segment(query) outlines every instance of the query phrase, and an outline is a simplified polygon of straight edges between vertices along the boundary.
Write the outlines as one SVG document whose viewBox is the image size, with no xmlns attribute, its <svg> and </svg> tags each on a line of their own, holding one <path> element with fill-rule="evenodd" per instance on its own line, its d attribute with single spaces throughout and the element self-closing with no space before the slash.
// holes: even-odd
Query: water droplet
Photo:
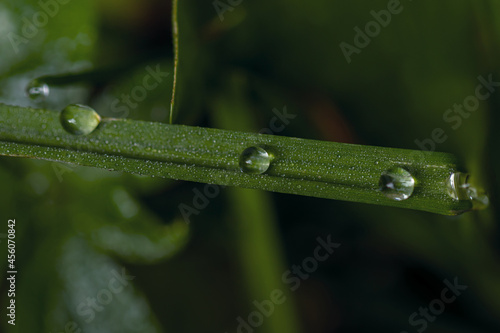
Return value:
<svg viewBox="0 0 500 333">
<path fill-rule="evenodd" d="M 468 193 L 470 198 L 472 201 L 473 205 L 473 209 L 478 210 L 487 208 L 489 205 L 489 198 L 485 192 L 473 187 L 469 187 Z"/>
<path fill-rule="evenodd" d="M 246 173 L 255 174 L 261 174 L 267 171 L 269 167 L 272 160 L 272 156 L 264 149 L 260 147 L 248 147 L 241 153 L 239 161 L 239 165 L 242 171 Z"/>
<path fill-rule="evenodd" d="M 36 80 L 32 80 L 27 86 L 26 89 L 26 93 L 29 98 L 36 102 L 40 102 L 44 100 L 49 95 L 50 91 L 50 89 L 48 85 L 44 82 L 34 79 Z"/>
<path fill-rule="evenodd" d="M 409 198 L 412 194 L 414 189 L 415 181 L 412 175 L 406 170 L 400 167 L 394 167 L 382 173 L 379 182 L 379 187 L 383 194 L 387 197 L 394 200 L 399 201 L 405 200 Z"/>
<path fill-rule="evenodd" d="M 485 192 L 474 187 L 469 184 L 469 175 L 465 173 L 456 172 L 451 174 L 447 182 L 446 186 L 447 192 L 453 199 L 458 200 L 471 200 L 473 205 L 473 209 L 482 209 L 486 208 L 489 204 L 489 199 Z"/>
<path fill-rule="evenodd" d="M 469 175 L 465 173 L 457 172 L 451 174 L 446 184 L 446 188 L 448 195 L 457 200 L 466 200 L 470 199 L 468 192 L 469 186 L 468 181 Z"/>
<path fill-rule="evenodd" d="M 89 134 L 95 130 L 99 124 L 101 120 L 100 116 L 96 111 L 91 108 L 87 106 L 77 104 L 73 104 L 68 106 L 64 108 L 60 115 L 60 121 L 64 129 L 68 132 L 72 134 L 79 135 L 85 135 Z"/>
</svg>

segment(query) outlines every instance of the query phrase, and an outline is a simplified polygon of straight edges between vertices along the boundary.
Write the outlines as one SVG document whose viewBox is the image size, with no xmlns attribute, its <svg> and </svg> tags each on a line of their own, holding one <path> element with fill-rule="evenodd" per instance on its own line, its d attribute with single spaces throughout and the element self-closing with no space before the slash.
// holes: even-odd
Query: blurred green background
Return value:
<svg viewBox="0 0 500 333">
<path fill-rule="evenodd" d="M 446 111 L 475 93 L 479 75 L 500 83 L 500 4 L 492 0 L 394 1 L 286 0 L 178 0 L 179 48 L 177 123 L 256 132 L 268 129 L 277 135 L 415 149 L 439 127 L 447 139 L 434 145 L 435 150 L 457 154 L 475 184 L 489 191 L 491 207 L 452 218 L 408 210 L 232 188 L 208 188 L 203 184 L 142 177 L 50 162 L 0 157 L 0 264 L 2 309 L 7 307 L 7 220 L 16 218 L 16 327 L 9 325 L 3 310 L 0 330 L 6 332 L 441 332 L 498 332 L 500 328 L 500 281 L 498 205 L 500 159 L 498 154 L 500 93 L 495 90 L 475 110 L 451 122 L 444 118 Z M 173 82 L 172 2 L 158 0 L 6 0 L 0 0 L 0 103 L 62 110 L 69 103 L 89 104 L 103 116 L 168 122 Z M 45 100 L 37 103 L 26 96 L 24 87 L 40 75 L 74 73 L 112 68 L 105 76 L 95 74 L 90 81 L 53 88 Z M 314 257 L 319 238 L 340 244 L 326 260 L 318 262 L 309 273 L 289 273 Z M 434 299 L 441 299 L 448 280 L 468 287 L 442 310 Z M 154 89 L 142 89 L 148 68 L 170 73 Z M 275 290 L 282 291 L 281 304 L 269 305 Z M 349 43 L 354 51 L 346 59 L 341 43 Z M 420 309 L 438 305 L 426 320 Z M 274 120 L 285 108 L 290 118 Z M 188 220 L 180 207 L 191 207 Z"/>
</svg>

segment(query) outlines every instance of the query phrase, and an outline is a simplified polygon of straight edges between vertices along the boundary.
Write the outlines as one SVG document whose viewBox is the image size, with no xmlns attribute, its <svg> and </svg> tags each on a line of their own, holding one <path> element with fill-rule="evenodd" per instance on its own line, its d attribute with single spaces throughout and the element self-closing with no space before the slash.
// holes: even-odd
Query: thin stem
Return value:
<svg viewBox="0 0 500 333">
<path fill-rule="evenodd" d="M 178 7 L 178 0 L 173 0 L 172 7 L 173 5 L 172 12 L 172 29 L 173 37 L 174 59 L 174 66 L 173 83 L 170 114 L 169 117 L 169 122 L 172 124 L 174 120 L 175 107 L 177 104 L 176 92 L 177 84 L 179 61 L 179 40 Z"/>
</svg>

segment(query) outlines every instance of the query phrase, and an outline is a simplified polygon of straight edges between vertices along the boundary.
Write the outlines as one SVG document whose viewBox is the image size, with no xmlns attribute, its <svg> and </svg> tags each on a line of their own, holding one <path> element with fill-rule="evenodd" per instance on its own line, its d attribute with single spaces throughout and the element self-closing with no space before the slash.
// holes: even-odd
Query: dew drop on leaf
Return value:
<svg viewBox="0 0 500 333">
<path fill-rule="evenodd" d="M 469 186 L 468 181 L 469 175 L 465 173 L 456 172 L 451 174 L 447 182 L 446 187 L 448 195 L 454 199 L 459 200 L 465 200 L 469 199 L 468 190 Z"/>
<path fill-rule="evenodd" d="M 96 129 L 100 122 L 101 118 L 97 112 L 93 109 L 87 106 L 76 104 L 72 104 L 63 109 L 60 115 L 60 121 L 64 129 L 71 134 L 78 135 L 88 135 Z"/>
<path fill-rule="evenodd" d="M 471 200 L 473 205 L 473 209 L 483 209 L 489 206 L 489 198 L 484 191 L 470 185 L 469 182 L 469 175 L 465 173 L 456 172 L 451 174 L 446 184 L 447 192 L 453 199 L 458 200 Z"/>
<path fill-rule="evenodd" d="M 403 168 L 399 167 L 395 167 L 383 172 L 380 178 L 379 183 L 379 188 L 382 193 L 387 197 L 394 200 L 399 201 L 405 200 L 409 198 L 412 194 L 414 189 L 415 181 L 412 175 L 408 171 Z"/>
<path fill-rule="evenodd" d="M 44 82 L 34 79 L 36 80 L 33 80 L 27 85 L 26 89 L 26 93 L 28 97 L 32 100 L 36 102 L 40 102 L 46 99 L 50 93 L 50 89 L 48 85 Z"/>
<path fill-rule="evenodd" d="M 260 147 L 248 147 L 241 153 L 239 161 L 239 165 L 242 171 L 246 173 L 253 174 L 260 174 L 265 173 L 268 169 L 272 160 L 272 156 L 264 149 Z"/>
</svg>

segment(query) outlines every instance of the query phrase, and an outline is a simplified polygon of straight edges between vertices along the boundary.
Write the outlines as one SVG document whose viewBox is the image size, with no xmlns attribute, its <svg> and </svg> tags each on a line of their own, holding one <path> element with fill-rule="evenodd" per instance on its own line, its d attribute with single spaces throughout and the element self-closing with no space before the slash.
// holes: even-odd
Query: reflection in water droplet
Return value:
<svg viewBox="0 0 500 333">
<path fill-rule="evenodd" d="M 49 86 L 45 83 L 41 81 L 39 81 L 35 79 L 28 84 L 26 88 L 26 93 L 29 98 L 36 102 L 40 102 L 44 100 L 49 95 L 50 91 L 50 90 Z"/>
<path fill-rule="evenodd" d="M 468 191 L 470 199 L 472 200 L 473 205 L 473 209 L 478 210 L 487 208 L 489 204 L 489 198 L 484 191 L 478 190 L 478 189 L 474 187 L 470 187 Z"/>
<path fill-rule="evenodd" d="M 246 173 L 255 174 L 261 174 L 267 171 L 271 163 L 272 157 L 266 150 L 260 147 L 249 147 L 241 153 L 239 161 L 239 165 L 242 171 Z"/>
<path fill-rule="evenodd" d="M 470 198 L 468 192 L 469 186 L 468 181 L 469 175 L 465 173 L 457 172 L 451 174 L 446 185 L 447 192 L 453 199 L 460 200 L 466 200 Z"/>
<path fill-rule="evenodd" d="M 74 104 L 68 106 L 61 112 L 60 117 L 60 121 L 64 129 L 68 132 L 72 134 L 79 135 L 85 135 L 89 134 L 95 130 L 99 124 L 101 120 L 100 116 L 96 111 L 89 107 L 82 105 Z"/>
<path fill-rule="evenodd" d="M 399 201 L 405 200 L 409 198 L 412 194 L 414 189 L 415 181 L 412 175 L 406 170 L 400 167 L 395 167 L 383 172 L 380 178 L 379 183 L 379 187 L 383 194 L 387 197 L 394 200 Z"/>
<path fill-rule="evenodd" d="M 447 185 L 447 192 L 453 199 L 458 200 L 471 200 L 473 205 L 473 209 L 482 209 L 486 208 L 489 204 L 489 199 L 485 192 L 474 187 L 468 183 L 469 175 L 465 173 L 457 172 L 452 174 L 451 174 L 446 185 Z"/>
</svg>

